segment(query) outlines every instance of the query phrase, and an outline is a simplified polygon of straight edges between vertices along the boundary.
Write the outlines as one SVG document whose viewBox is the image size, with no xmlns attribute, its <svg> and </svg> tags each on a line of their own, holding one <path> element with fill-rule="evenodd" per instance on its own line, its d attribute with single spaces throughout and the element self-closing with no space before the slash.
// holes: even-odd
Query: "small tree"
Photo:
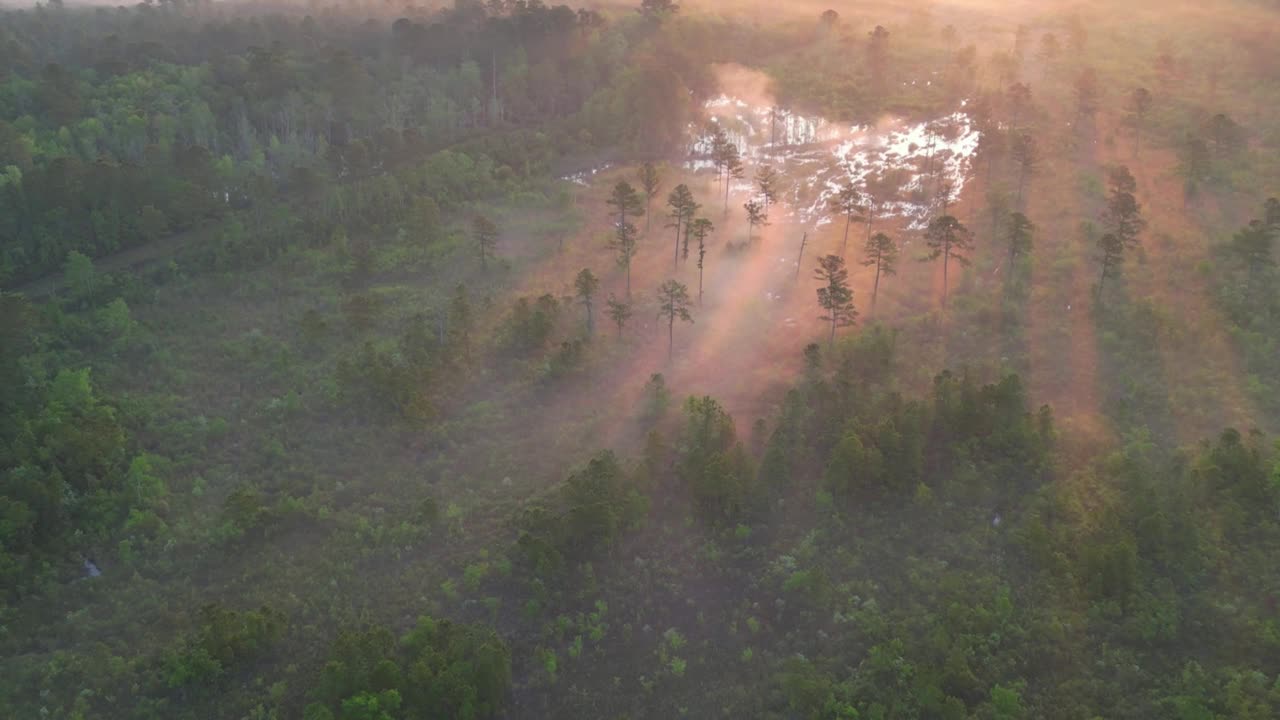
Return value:
<svg viewBox="0 0 1280 720">
<path fill-rule="evenodd" d="M 860 201 L 860 194 L 851 181 L 847 180 L 841 188 L 829 201 L 829 206 L 833 212 L 844 215 L 846 220 L 841 249 L 841 257 L 843 257 L 847 249 L 847 245 L 849 230 L 854 220 L 863 221 L 863 211 Z"/>
<path fill-rule="evenodd" d="M 689 224 L 689 233 L 697 242 L 697 266 L 699 273 L 699 304 L 701 304 L 703 295 L 703 278 L 704 262 L 706 254 L 706 238 L 715 230 L 711 220 L 704 218 L 697 218 Z"/>
<path fill-rule="evenodd" d="M 878 294 L 878 285 L 882 275 L 886 276 L 896 274 L 896 264 L 898 257 L 898 247 L 892 238 L 884 233 L 876 233 L 868 239 L 865 249 L 865 257 L 861 264 L 865 266 L 875 266 L 876 271 L 873 286 L 872 310 L 874 311 Z"/>
<path fill-rule="evenodd" d="M 1017 165 L 1019 173 L 1018 182 L 1018 188 L 1016 204 L 1021 208 L 1024 188 L 1027 179 L 1034 173 L 1039 161 L 1039 156 L 1034 137 L 1027 133 L 1021 133 L 1015 137 L 1011 150 L 1011 155 Z"/>
<path fill-rule="evenodd" d="M 946 307 L 949 288 L 948 274 L 950 261 L 954 259 L 963 265 L 967 265 L 970 260 L 960 252 L 967 251 L 972 245 L 973 233 L 953 216 L 944 215 L 934 219 L 929 225 L 925 235 L 926 243 L 930 251 L 925 260 L 933 261 L 941 257 L 944 262 L 944 284 L 943 307 Z"/>
<path fill-rule="evenodd" d="M 874 186 L 868 180 L 864 186 L 863 207 L 867 241 L 869 242 L 872 235 L 873 226 L 877 209 L 877 195 L 883 192 L 883 183 L 878 183 Z"/>
<path fill-rule="evenodd" d="M 632 315 L 631 303 L 619 300 L 611 293 L 608 298 L 606 304 L 606 313 L 617 327 L 618 333 L 618 337 L 621 339 L 624 327 Z"/>
<path fill-rule="evenodd" d="M 1210 147 L 1217 158 L 1221 160 L 1229 157 L 1244 147 L 1244 133 L 1242 129 L 1234 120 L 1224 113 L 1217 113 L 1205 124 L 1205 133 Z"/>
<path fill-rule="evenodd" d="M 611 214 L 615 216 L 615 235 L 611 245 L 617 254 L 618 264 L 626 269 L 627 297 L 630 298 L 631 261 L 637 251 L 637 231 L 634 225 L 629 222 L 628 218 L 643 214 L 644 208 L 639 195 L 629 183 L 619 182 L 614 188 L 607 202 L 611 209 Z"/>
<path fill-rule="evenodd" d="M 882 26 L 878 25 L 868 34 L 868 43 L 867 47 L 868 65 L 870 71 L 873 91 L 879 96 L 883 94 L 887 83 L 890 32 Z"/>
<path fill-rule="evenodd" d="M 725 194 L 724 201 L 724 215 L 728 216 L 728 204 L 729 192 L 732 180 L 744 178 L 744 169 L 739 152 L 736 144 L 730 143 L 727 147 L 724 166 L 725 177 L 724 190 Z"/>
<path fill-rule="evenodd" d="M 97 286 L 97 281 L 93 261 L 86 255 L 72 249 L 67 255 L 63 268 L 63 282 L 71 297 L 78 301 L 86 298 L 93 293 Z"/>
<path fill-rule="evenodd" d="M 1184 202 L 1196 193 L 1201 182 L 1209 178 L 1211 167 L 1211 158 L 1208 146 L 1202 139 L 1188 132 L 1179 148 L 1179 171 L 1184 180 Z"/>
<path fill-rule="evenodd" d="M 758 226 L 763 227 L 768 225 L 767 218 L 767 214 L 761 202 L 753 199 L 744 204 L 744 209 L 747 215 L 749 229 L 748 236 L 748 243 L 752 242 L 754 228 Z"/>
<path fill-rule="evenodd" d="M 696 202 L 692 193 L 686 184 L 679 184 L 669 195 L 667 203 L 669 209 L 668 216 L 672 221 L 666 226 L 675 228 L 674 264 L 678 264 L 680 255 L 681 237 L 682 228 L 697 210 L 700 206 Z"/>
<path fill-rule="evenodd" d="M 693 319 L 689 307 L 690 300 L 687 286 L 675 280 L 668 280 L 661 285 L 658 290 L 659 308 L 659 316 L 668 319 L 669 331 L 669 361 L 673 355 L 674 322 L 678 319 L 682 321 L 692 323 Z"/>
<path fill-rule="evenodd" d="M 645 234 L 647 237 L 650 227 L 650 213 L 651 201 L 661 187 L 662 181 L 661 173 L 652 162 L 645 162 L 641 167 L 638 174 L 638 178 L 645 197 L 645 211 L 646 223 Z"/>
<path fill-rule="evenodd" d="M 584 305 L 586 313 L 586 325 L 588 336 L 592 336 L 594 332 L 593 303 L 594 297 L 600 286 L 599 280 L 589 269 L 583 268 L 575 278 L 575 289 L 580 302 Z"/>
<path fill-rule="evenodd" d="M 483 215 L 477 214 L 472 220 L 472 232 L 481 260 L 482 270 L 487 268 L 487 259 L 493 255 L 498 235 L 498 228 L 493 222 Z"/>
<path fill-rule="evenodd" d="M 854 324 L 858 315 L 853 302 L 853 290 L 847 285 L 848 274 L 843 257 L 835 255 L 828 255 L 819 259 L 819 263 L 814 276 L 821 284 L 817 291 L 818 304 L 827 313 L 819 318 L 830 323 L 830 332 L 829 343 L 833 343 L 837 328 Z"/>
<path fill-rule="evenodd" d="M 1106 233 L 1099 238 L 1098 246 L 1101 253 L 1100 257 L 1101 273 L 1097 292 L 1100 300 L 1106 280 L 1114 275 L 1123 261 L 1125 245 L 1122 239 L 1113 233 Z"/>
<path fill-rule="evenodd" d="M 1247 272 L 1245 291 L 1251 299 L 1261 285 L 1260 280 L 1267 269 L 1275 267 L 1276 263 L 1273 253 L 1276 231 L 1264 221 L 1252 220 L 1250 224 L 1235 234 L 1226 248 L 1245 268 Z"/>
<path fill-rule="evenodd" d="M 1138 87 L 1132 91 L 1128 104 L 1126 120 L 1134 129 L 1135 157 L 1140 155 L 1142 131 L 1145 125 L 1145 118 L 1152 104 L 1152 96 L 1146 88 Z"/>
<path fill-rule="evenodd" d="M 1009 247 L 1010 272 L 1012 272 L 1012 267 L 1019 256 L 1029 253 L 1032 247 L 1035 227 L 1023 213 L 1013 211 L 1010 215 L 1009 225 L 1006 230 L 1005 237 Z"/>
<path fill-rule="evenodd" d="M 1136 182 L 1126 166 L 1119 166 L 1111 171 L 1109 178 L 1110 189 L 1106 208 L 1103 215 L 1103 224 L 1127 247 L 1138 246 L 1138 237 L 1146 226 L 1146 222 L 1141 216 L 1141 206 L 1135 199 Z"/>
<path fill-rule="evenodd" d="M 614 187 L 607 202 L 611 213 L 616 218 L 614 221 L 615 227 L 626 222 L 632 217 L 638 217 L 644 214 L 645 208 L 638 192 L 628 183 L 620 180 Z"/>
<path fill-rule="evenodd" d="M 764 213 L 767 218 L 771 205 L 777 200 L 777 192 L 778 172 L 770 165 L 763 165 L 758 168 L 755 174 L 755 181 L 764 205 Z"/>
<path fill-rule="evenodd" d="M 638 231 L 632 223 L 626 222 L 618 226 L 612 243 L 612 247 L 617 255 L 617 263 L 626 270 L 626 288 L 627 298 L 631 297 L 631 261 L 638 252 L 637 243 Z"/>
<path fill-rule="evenodd" d="M 716 172 L 717 183 L 722 182 L 724 170 L 731 147 L 736 151 L 736 147 L 728 137 L 722 126 L 717 123 L 713 123 L 710 132 L 710 157 Z"/>
</svg>

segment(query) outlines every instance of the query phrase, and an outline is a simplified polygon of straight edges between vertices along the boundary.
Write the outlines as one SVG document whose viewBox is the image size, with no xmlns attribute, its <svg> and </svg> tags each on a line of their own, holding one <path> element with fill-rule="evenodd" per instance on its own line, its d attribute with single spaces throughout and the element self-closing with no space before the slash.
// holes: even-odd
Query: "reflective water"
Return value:
<svg viewBox="0 0 1280 720">
<path fill-rule="evenodd" d="M 829 201 L 848 180 L 874 200 L 877 217 L 906 217 L 911 228 L 923 228 L 942 206 L 957 199 L 970 176 L 971 161 L 979 141 L 979 132 L 962 109 L 945 117 L 913 124 L 891 117 L 874 126 L 847 125 L 749 103 L 738 98 L 723 95 L 708 102 L 705 107 L 712 123 L 718 124 L 738 147 L 747 168 L 743 179 L 734 181 L 730 189 L 736 194 L 756 193 L 751 177 L 758 166 L 770 163 L 778 172 L 781 188 L 779 195 L 783 207 L 776 210 L 796 222 L 819 226 L 832 222 Z M 710 158 L 711 141 L 710 126 L 692 127 L 687 168 L 708 171 L 714 166 Z"/>
</svg>

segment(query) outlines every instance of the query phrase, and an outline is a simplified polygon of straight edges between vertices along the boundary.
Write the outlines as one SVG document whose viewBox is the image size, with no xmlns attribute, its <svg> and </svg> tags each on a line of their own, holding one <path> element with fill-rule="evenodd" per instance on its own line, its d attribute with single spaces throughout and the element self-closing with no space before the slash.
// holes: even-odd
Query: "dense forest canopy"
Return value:
<svg viewBox="0 0 1280 720">
<path fill-rule="evenodd" d="M 980 0 L 761 3 L 700 0 L 548 4 L 537 0 L 431 3 L 166 0 L 121 6 L 53 2 L 0 8 L 0 717 L 280 720 L 753 717 L 793 720 L 1092 718 L 1264 719 L 1280 717 L 1280 87 L 1280 7 L 1270 1 L 993 3 Z"/>
</svg>

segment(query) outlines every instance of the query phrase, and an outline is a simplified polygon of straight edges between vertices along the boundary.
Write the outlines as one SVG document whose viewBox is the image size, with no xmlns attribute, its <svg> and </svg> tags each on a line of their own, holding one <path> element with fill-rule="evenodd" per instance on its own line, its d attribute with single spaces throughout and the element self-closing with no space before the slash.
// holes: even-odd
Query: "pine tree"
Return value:
<svg viewBox="0 0 1280 720">
<path fill-rule="evenodd" d="M 973 233 L 955 218 L 946 214 L 933 220 L 926 231 L 925 238 L 930 251 L 925 259 L 934 260 L 941 257 L 944 263 L 944 284 L 943 307 L 946 308 L 949 286 L 948 272 L 950 260 L 954 259 L 963 265 L 970 263 L 967 256 L 960 254 L 972 247 Z"/>
<path fill-rule="evenodd" d="M 836 328 L 852 325 L 856 320 L 858 314 L 853 304 L 853 291 L 848 285 L 848 272 L 843 258 L 836 255 L 828 255 L 819 259 L 819 263 L 814 276 L 822 285 L 817 289 L 817 297 L 819 305 L 826 312 L 819 318 L 830 323 L 830 332 L 829 343 L 834 343 Z"/>
<path fill-rule="evenodd" d="M 606 302 L 606 313 L 614 323 L 618 330 L 618 336 L 621 340 L 624 327 L 632 315 L 632 309 L 629 302 L 619 300 L 611 293 Z"/>
<path fill-rule="evenodd" d="M 646 162 L 641 166 L 638 176 L 639 181 L 645 197 L 645 211 L 646 223 L 645 234 L 647 238 L 650 227 L 650 217 L 651 201 L 661 187 L 662 181 L 661 173 L 652 162 Z"/>
<path fill-rule="evenodd" d="M 668 280 L 661 285 L 658 290 L 659 308 L 659 316 L 668 319 L 669 329 L 669 361 L 673 355 L 674 322 L 678 319 L 682 321 L 692 323 L 693 318 L 689 308 L 690 299 L 687 286 L 675 280 Z"/>
<path fill-rule="evenodd" d="M 748 245 L 752 241 L 754 228 L 758 226 L 763 227 L 768 225 L 767 219 L 767 215 L 761 202 L 753 199 L 744 204 L 744 209 L 747 215 L 749 229 L 748 236 Z"/>
<path fill-rule="evenodd" d="M 876 233 L 868 239 L 865 249 L 865 257 L 861 264 L 865 266 L 875 266 L 876 270 L 873 286 L 873 292 L 872 309 L 874 310 L 878 294 L 878 287 L 881 277 L 896 274 L 896 264 L 898 256 L 898 248 L 892 238 L 884 233 Z"/>
<path fill-rule="evenodd" d="M 855 218 L 860 221 L 864 220 L 863 208 L 860 202 L 860 193 L 851 181 L 847 180 L 841 188 L 829 201 L 829 206 L 833 212 L 844 215 L 846 220 L 841 249 L 841 258 L 846 254 L 849 230 Z"/>
<path fill-rule="evenodd" d="M 594 332 L 593 301 L 600 284 L 599 280 L 589 269 L 583 268 L 575 278 L 575 287 L 577 296 L 584 306 L 586 313 L 586 325 L 588 336 L 592 336 Z"/>
<path fill-rule="evenodd" d="M 611 246 L 617 254 L 618 264 L 626 269 L 627 297 L 630 298 L 631 290 L 631 261 L 637 251 L 637 229 L 627 218 L 642 215 L 645 210 L 639 195 L 629 183 L 619 182 L 614 188 L 607 202 L 611 209 L 611 214 L 615 216 L 615 235 Z"/>
<path fill-rule="evenodd" d="M 492 256 L 498 235 L 497 227 L 493 222 L 483 215 L 477 215 L 473 218 L 472 227 L 472 233 L 480 255 L 482 270 L 487 269 L 487 259 Z"/>
<path fill-rule="evenodd" d="M 767 218 L 770 208 L 777 200 L 777 192 L 778 172 L 770 165 L 763 165 L 758 168 L 755 174 L 755 181 L 764 205 L 764 213 Z"/>
<path fill-rule="evenodd" d="M 667 202 L 669 209 L 667 216 L 673 221 L 666 225 L 675 229 L 675 240 L 673 266 L 679 263 L 682 233 L 682 229 L 700 206 L 694 199 L 692 192 L 686 184 L 680 184 L 669 194 Z M 687 240 L 685 253 L 687 257 Z"/>
<path fill-rule="evenodd" d="M 706 238 L 715 230 L 711 221 L 705 218 L 697 218 L 690 223 L 688 235 L 692 236 L 697 241 L 697 266 L 699 273 L 699 293 L 698 300 L 701 305 L 703 294 L 703 274 L 705 257 L 707 253 Z"/>
</svg>

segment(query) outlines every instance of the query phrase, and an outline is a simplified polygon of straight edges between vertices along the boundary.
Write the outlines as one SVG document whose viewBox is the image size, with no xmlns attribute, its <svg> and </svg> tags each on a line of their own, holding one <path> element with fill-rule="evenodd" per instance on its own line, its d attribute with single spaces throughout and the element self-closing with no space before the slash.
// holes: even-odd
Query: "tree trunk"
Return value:
<svg viewBox="0 0 1280 720">
<path fill-rule="evenodd" d="M 843 236 L 841 257 L 843 258 L 846 254 L 847 250 L 847 243 L 849 231 L 852 219 L 852 214 L 846 214 L 846 225 Z"/>
<path fill-rule="evenodd" d="M 881 258 L 877 257 L 875 277 L 873 285 L 873 290 L 872 311 L 874 314 L 874 311 L 878 294 L 878 284 L 881 274 Z"/>
<path fill-rule="evenodd" d="M 669 358 L 668 356 L 669 363 L 673 358 L 673 338 L 674 316 L 674 311 L 669 316 Z"/>
<path fill-rule="evenodd" d="M 626 265 L 626 288 L 627 298 L 629 302 L 631 299 L 631 262 L 628 258 Z"/>
<path fill-rule="evenodd" d="M 947 307 L 948 293 L 949 289 L 948 278 L 949 254 L 949 247 L 944 250 L 944 294 L 942 302 L 944 312 Z"/>
<path fill-rule="evenodd" d="M 680 251 L 680 231 L 682 219 L 682 215 L 678 214 L 677 217 L 677 222 L 675 236 L 675 252 L 673 260 L 673 269 L 678 267 Z"/>
<path fill-rule="evenodd" d="M 797 263 L 796 280 L 798 281 L 802 265 L 803 254 L 807 241 L 807 231 L 802 237 L 802 241 L 798 258 Z"/>
</svg>

